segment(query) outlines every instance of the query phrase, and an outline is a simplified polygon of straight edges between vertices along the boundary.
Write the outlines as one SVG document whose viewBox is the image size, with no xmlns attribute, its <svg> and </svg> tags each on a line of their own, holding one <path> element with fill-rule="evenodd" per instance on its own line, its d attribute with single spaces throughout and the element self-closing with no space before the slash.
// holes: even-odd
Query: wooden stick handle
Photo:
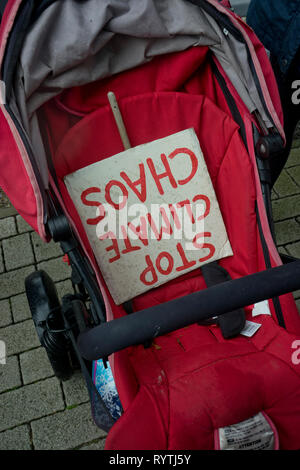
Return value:
<svg viewBox="0 0 300 470">
<path fill-rule="evenodd" d="M 125 150 L 126 150 L 132 147 L 131 146 L 127 133 L 123 119 L 118 105 L 116 97 L 114 93 L 110 91 L 107 95 L 110 104 L 119 133 Z"/>
</svg>

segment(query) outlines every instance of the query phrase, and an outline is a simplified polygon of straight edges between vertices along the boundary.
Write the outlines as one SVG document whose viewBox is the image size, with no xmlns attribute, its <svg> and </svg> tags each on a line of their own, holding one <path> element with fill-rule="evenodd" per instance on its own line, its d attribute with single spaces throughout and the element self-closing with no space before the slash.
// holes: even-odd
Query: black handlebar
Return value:
<svg viewBox="0 0 300 470">
<path fill-rule="evenodd" d="M 300 260 L 285 265 L 260 272 L 237 279 L 228 281 L 198 292 L 152 307 L 131 314 L 124 317 L 107 322 L 81 333 L 78 338 L 78 347 L 83 357 L 88 360 L 95 360 L 106 357 L 113 353 L 130 346 L 145 343 L 157 337 L 192 324 L 203 321 L 218 315 L 225 314 L 239 308 L 294 291 L 300 288 Z"/>
</svg>

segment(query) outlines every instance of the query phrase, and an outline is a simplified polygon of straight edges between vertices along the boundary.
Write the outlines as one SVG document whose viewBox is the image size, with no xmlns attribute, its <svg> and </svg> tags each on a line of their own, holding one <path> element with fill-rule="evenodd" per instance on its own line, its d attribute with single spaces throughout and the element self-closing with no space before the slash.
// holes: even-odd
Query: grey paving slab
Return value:
<svg viewBox="0 0 300 470">
<path fill-rule="evenodd" d="M 290 219 L 283 221 L 277 222 L 273 225 L 275 225 L 275 231 L 277 243 L 277 245 L 282 245 L 289 244 L 293 242 L 300 240 L 300 224 L 294 219 Z"/>
<path fill-rule="evenodd" d="M 53 450 L 72 449 L 96 439 L 107 435 L 96 426 L 91 417 L 91 408 L 89 403 L 86 403 L 60 413 L 56 413 L 51 416 L 40 419 L 31 423 L 32 428 L 33 442 L 34 448 L 38 450 Z"/>
<path fill-rule="evenodd" d="M 5 268 L 4 267 L 4 261 L 3 256 L 1 242 L 0 244 L 0 274 L 4 272 Z"/>
<path fill-rule="evenodd" d="M 11 312 L 10 303 L 8 299 L 6 299 L 0 301 L 0 328 L 8 325 L 12 323 L 12 316 Z"/>
<path fill-rule="evenodd" d="M 285 168 L 289 168 L 300 164 L 300 147 L 298 141 L 296 146 L 293 148 L 292 149 L 289 155 L 288 161 L 287 162 Z"/>
<path fill-rule="evenodd" d="M 14 217 L 8 217 L 4 219 L 0 219 L 0 240 L 16 235 L 17 231 L 16 229 L 16 225 Z"/>
<path fill-rule="evenodd" d="M 61 255 L 62 257 L 63 255 L 62 251 L 58 243 L 55 243 L 52 241 L 48 243 L 45 243 L 36 232 L 32 232 L 31 235 L 32 243 L 34 250 L 35 255 L 37 262 L 57 257 Z"/>
<path fill-rule="evenodd" d="M 59 298 L 62 299 L 63 296 L 67 294 L 73 294 L 74 292 L 74 290 L 72 284 L 70 280 L 65 280 L 67 281 L 63 281 L 56 283 L 56 287 Z"/>
<path fill-rule="evenodd" d="M 300 259 L 300 241 L 293 244 L 286 245 L 286 248 L 287 250 L 290 255 Z"/>
<path fill-rule="evenodd" d="M 10 299 L 12 311 L 13 319 L 15 323 L 26 320 L 31 318 L 31 314 L 28 303 L 26 294 L 24 293 L 25 294 L 20 294 L 16 296 L 11 297 Z"/>
<path fill-rule="evenodd" d="M 5 431 L 0 433 L 0 450 L 31 450 L 31 445 L 30 430 L 29 425 L 22 425 L 10 430 Z"/>
<path fill-rule="evenodd" d="M 62 383 L 65 398 L 67 406 L 71 406 L 80 404 L 89 401 L 89 397 L 86 386 L 85 381 L 82 375 L 81 371 L 76 371 L 75 373 L 69 380 Z"/>
<path fill-rule="evenodd" d="M 54 377 L 32 384 L 28 385 L 1 395 L 0 406 L 0 431 L 12 428 L 18 425 L 23 424 L 50 414 L 60 411 L 64 409 L 64 405 L 62 393 L 59 381 Z M 52 429 L 52 432 L 57 432 L 57 429 Z"/>
<path fill-rule="evenodd" d="M 298 290 L 293 293 L 294 297 L 296 300 L 300 299 L 300 290 Z"/>
<path fill-rule="evenodd" d="M 14 388 L 22 386 L 19 364 L 17 356 L 12 356 L 7 358 L 6 364 L 0 364 L 0 393 L 10 390 Z M 1 396 L 0 399 L 1 402 Z"/>
<path fill-rule="evenodd" d="M 300 185 L 300 164 L 294 167 L 290 168 L 287 170 L 289 174 L 298 185 L 299 187 Z M 299 156 L 299 164 L 300 162 L 300 154 Z"/>
<path fill-rule="evenodd" d="M 43 347 L 39 347 L 39 348 L 29 351 L 20 354 L 20 362 L 21 370 L 23 381 L 25 385 L 39 380 L 53 376 L 54 374 L 53 370 L 48 359 L 47 353 Z"/>
<path fill-rule="evenodd" d="M 25 278 L 35 270 L 35 266 L 28 266 L 20 269 L 1 274 L 0 275 L 0 299 L 7 298 L 16 295 L 25 291 Z"/>
<path fill-rule="evenodd" d="M 300 194 L 276 200 L 273 200 L 272 207 L 273 205 L 273 219 L 275 222 L 278 221 L 291 218 L 298 216 L 300 208 Z M 300 193 L 300 187 L 299 190 Z"/>
<path fill-rule="evenodd" d="M 22 352 L 32 349 L 40 345 L 38 337 L 36 333 L 34 325 L 32 319 L 5 327 L 0 329 L 0 340 L 5 341 L 7 350 L 7 356 L 13 355 Z"/>
<path fill-rule="evenodd" d="M 3 252 L 6 270 L 8 271 L 25 266 L 30 265 L 34 263 L 34 259 L 33 252 L 30 240 L 30 235 L 27 233 L 25 233 L 2 241 Z"/>
<path fill-rule="evenodd" d="M 300 132 L 299 128 L 299 124 L 298 123 L 298 127 L 296 132 L 294 136 L 294 138 L 292 144 L 292 149 L 300 147 L 300 143 L 299 132 Z"/>
<path fill-rule="evenodd" d="M 286 248 L 287 247 L 281 246 L 283 247 L 279 247 L 278 251 L 280 255 L 281 254 L 289 255 L 289 253 Z"/>
<path fill-rule="evenodd" d="M 29 232 L 33 230 L 31 226 L 19 215 L 16 216 L 16 221 L 18 233 L 22 233 Z"/>
<path fill-rule="evenodd" d="M 42 270 L 46 271 L 53 280 L 55 282 L 59 281 L 64 280 L 70 277 L 71 273 L 71 269 L 68 265 L 67 263 L 63 262 L 62 257 L 52 259 L 48 261 L 44 261 L 38 264 L 37 266 L 38 270 Z"/>
<path fill-rule="evenodd" d="M 299 193 L 299 187 L 287 172 L 286 170 L 283 170 L 280 176 L 275 184 L 274 188 L 279 197 L 282 197 L 294 195 Z"/>
<path fill-rule="evenodd" d="M 105 439 L 101 439 L 94 442 L 93 442 L 89 444 L 83 446 L 78 450 L 104 450 L 105 443 Z"/>
</svg>

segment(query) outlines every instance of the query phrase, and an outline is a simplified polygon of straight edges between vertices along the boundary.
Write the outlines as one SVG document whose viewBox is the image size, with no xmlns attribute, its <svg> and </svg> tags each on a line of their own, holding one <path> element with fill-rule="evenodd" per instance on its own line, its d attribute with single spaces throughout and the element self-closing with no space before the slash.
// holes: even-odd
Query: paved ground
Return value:
<svg viewBox="0 0 300 470">
<path fill-rule="evenodd" d="M 105 434 L 94 425 L 91 418 L 89 399 L 81 376 L 78 372 L 69 381 L 62 383 L 54 377 L 44 351 L 40 346 L 34 329 L 24 292 L 24 278 L 35 269 L 45 269 L 55 280 L 60 297 L 71 290 L 69 267 L 61 261 L 61 251 L 53 242 L 47 245 L 42 243 L 39 238 L 18 215 L 6 212 L 4 218 L 0 218 L 0 340 L 5 341 L 7 346 L 7 365 L 0 365 L 0 449 L 103 449 Z M 274 219 L 279 250 L 300 257 L 300 140 L 295 142 L 287 165 L 276 185 L 273 196 Z M 300 311 L 300 290 L 294 294 Z"/>
<path fill-rule="evenodd" d="M 88 395 L 81 374 L 77 373 L 68 381 L 63 383 L 55 378 L 43 348 L 41 348 L 33 325 L 24 292 L 24 278 L 35 269 L 44 269 L 55 281 L 60 297 L 73 290 L 70 280 L 70 269 L 67 264 L 63 263 L 60 248 L 54 243 L 44 244 L 19 215 L 0 219 L 0 340 L 5 341 L 8 356 L 6 365 L 0 365 L 0 449 L 103 449 L 105 433 L 97 428 L 92 420 Z"/>
</svg>

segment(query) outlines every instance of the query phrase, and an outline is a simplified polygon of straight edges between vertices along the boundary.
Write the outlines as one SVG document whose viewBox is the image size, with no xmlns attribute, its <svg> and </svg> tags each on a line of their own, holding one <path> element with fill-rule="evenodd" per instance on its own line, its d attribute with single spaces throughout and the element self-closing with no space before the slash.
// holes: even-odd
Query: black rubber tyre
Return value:
<svg viewBox="0 0 300 470">
<path fill-rule="evenodd" d="M 57 354 L 53 354 L 46 348 L 45 347 L 48 357 L 49 361 L 56 377 L 62 381 L 65 381 L 69 379 L 73 374 L 73 369 L 71 365 L 70 359 L 68 354 L 63 354 L 59 355 Z"/>
<path fill-rule="evenodd" d="M 46 272 L 42 271 L 36 271 L 28 276 L 25 281 L 25 285 L 26 293 L 34 324 L 41 344 L 45 349 L 54 372 L 55 376 L 61 380 L 66 380 L 70 378 L 73 372 L 70 360 L 69 351 L 69 343 L 64 333 L 58 331 L 63 330 L 63 319 L 61 313 L 61 308 L 56 289 L 55 284 Z"/>
</svg>

